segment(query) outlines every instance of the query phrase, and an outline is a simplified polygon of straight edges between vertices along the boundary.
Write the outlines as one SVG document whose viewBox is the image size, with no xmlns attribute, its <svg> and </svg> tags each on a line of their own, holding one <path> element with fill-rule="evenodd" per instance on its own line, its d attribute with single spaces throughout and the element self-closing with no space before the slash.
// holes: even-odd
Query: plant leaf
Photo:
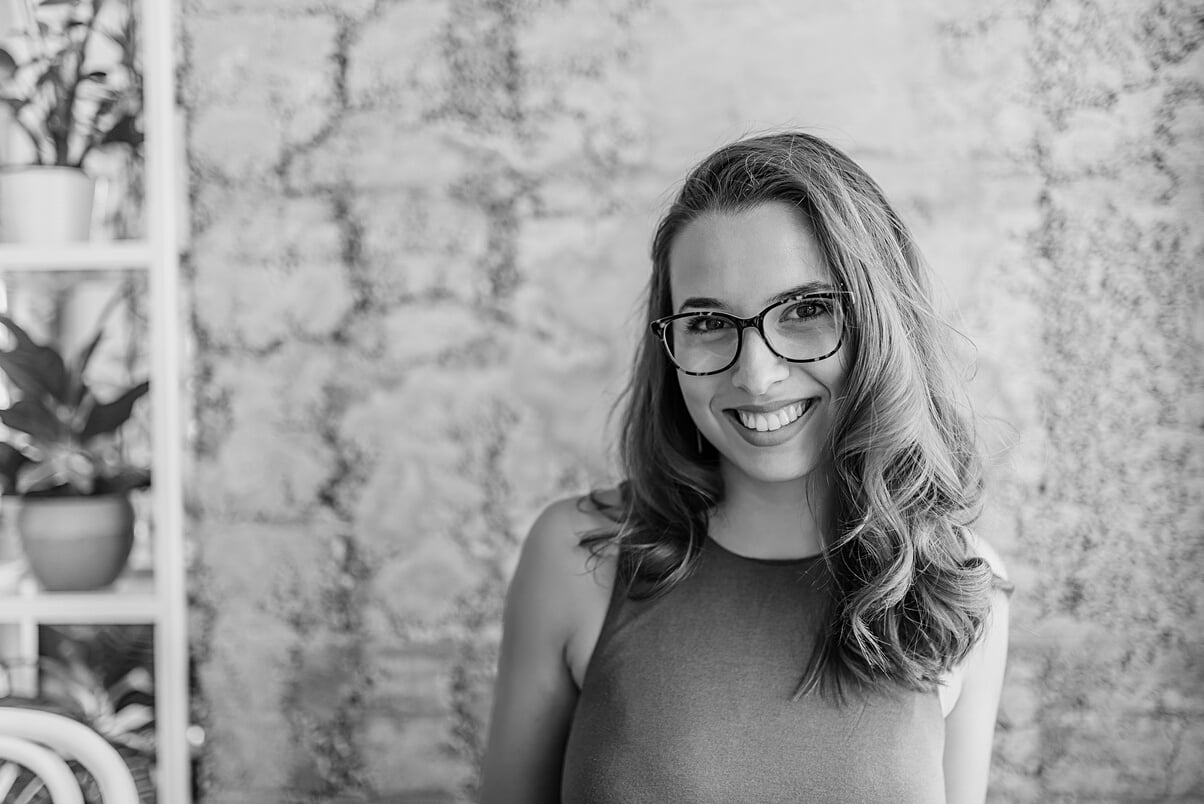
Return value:
<svg viewBox="0 0 1204 804">
<path fill-rule="evenodd" d="M 126 114 L 119 118 L 101 137 L 100 144 L 121 143 L 136 147 L 141 145 L 143 141 L 143 135 L 137 128 L 134 115 Z"/>
<path fill-rule="evenodd" d="M 16 492 L 17 486 L 17 474 L 21 467 L 29 462 L 29 458 L 10 444 L 6 443 L 0 443 L 0 494 L 11 494 Z"/>
<path fill-rule="evenodd" d="M 26 495 L 35 492 L 49 492 L 65 486 L 65 482 L 60 478 L 58 468 L 52 463 L 35 463 L 25 471 L 19 474 L 16 491 L 20 494 Z M 72 494 L 74 489 L 68 489 Z"/>
<path fill-rule="evenodd" d="M 0 79 L 6 80 L 16 73 L 18 67 L 16 62 L 12 55 L 5 48 L 0 48 Z"/>
<path fill-rule="evenodd" d="M 40 400 L 23 398 L 7 409 L 0 411 L 0 420 L 5 426 L 28 434 L 37 440 L 50 443 L 62 440 L 64 435 L 61 424 L 52 412 Z"/>
<path fill-rule="evenodd" d="M 101 325 L 90 342 L 83 347 L 72 364 L 68 372 L 68 380 L 69 386 L 67 394 L 67 403 L 73 406 L 78 406 L 82 401 L 87 391 L 87 387 L 83 380 L 84 373 L 98 345 L 103 337 L 104 329 Z"/>
<path fill-rule="evenodd" d="M 96 406 L 92 411 L 80 434 L 80 440 L 85 443 L 91 438 L 98 435 L 114 431 L 128 420 L 132 413 L 134 403 L 149 391 L 149 382 L 145 381 L 129 389 L 114 401 Z"/>
<path fill-rule="evenodd" d="M 149 469 L 128 467 L 123 467 L 119 470 L 106 475 L 102 474 L 98 475 L 93 490 L 94 494 L 121 494 L 140 489 L 145 489 L 151 487 L 151 473 Z"/>
<path fill-rule="evenodd" d="M 0 313 L 0 323 L 14 335 L 17 344 L 10 350 L 0 350 L 0 368 L 21 391 L 23 395 L 39 398 L 49 396 L 59 401 L 65 401 L 68 383 L 67 372 L 63 359 L 55 349 L 35 342 L 24 330 L 6 315 Z"/>
<path fill-rule="evenodd" d="M 92 456 L 80 448 L 60 442 L 48 449 L 45 458 L 18 477 L 18 489 L 20 493 L 69 487 L 70 491 L 77 495 L 86 496 L 93 493 L 96 482 L 96 467 Z"/>
<path fill-rule="evenodd" d="M 128 704 L 116 712 L 111 727 L 110 736 L 117 734 L 123 734 L 134 731 L 154 721 L 154 711 L 152 707 L 142 704 Z"/>
</svg>

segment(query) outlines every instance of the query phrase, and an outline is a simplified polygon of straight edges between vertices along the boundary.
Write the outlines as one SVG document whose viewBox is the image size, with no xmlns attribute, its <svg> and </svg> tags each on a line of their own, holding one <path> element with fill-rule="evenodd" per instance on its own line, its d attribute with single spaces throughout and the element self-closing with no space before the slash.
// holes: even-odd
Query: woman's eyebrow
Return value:
<svg viewBox="0 0 1204 804">
<path fill-rule="evenodd" d="M 836 289 L 830 282 L 817 280 L 800 284 L 776 294 L 766 301 L 766 307 L 795 297 L 813 293 L 831 292 Z M 684 300 L 678 309 L 679 312 L 687 308 L 726 310 L 730 309 L 726 303 L 714 297 L 693 296 Z"/>
<path fill-rule="evenodd" d="M 687 308 L 718 309 L 727 309 L 727 305 L 723 302 L 713 297 L 689 297 L 683 301 L 679 308 L 679 312 Z"/>
</svg>

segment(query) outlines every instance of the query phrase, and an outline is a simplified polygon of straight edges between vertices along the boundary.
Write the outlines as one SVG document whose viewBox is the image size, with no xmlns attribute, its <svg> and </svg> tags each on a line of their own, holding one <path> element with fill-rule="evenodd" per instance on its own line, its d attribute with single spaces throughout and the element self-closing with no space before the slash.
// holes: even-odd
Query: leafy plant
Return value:
<svg viewBox="0 0 1204 804">
<path fill-rule="evenodd" d="M 136 148 L 143 142 L 138 123 L 142 105 L 141 76 L 136 64 L 136 18 L 127 4 L 98 0 L 20 0 L 27 24 L 25 32 L 0 44 L 0 100 L 9 106 L 17 123 L 34 146 L 34 163 L 79 167 L 94 148 L 118 142 Z"/>
<path fill-rule="evenodd" d="M 15 344 L 9 349 L 0 351 L 0 368 L 20 393 L 20 399 L 0 412 L 0 422 L 15 432 L 9 442 L 0 442 L 0 481 L 4 492 L 50 496 L 83 496 L 123 492 L 149 486 L 150 476 L 148 469 L 128 466 L 113 435 L 131 417 L 135 402 L 149 391 L 149 382 L 142 381 L 122 391 L 111 401 L 100 403 L 84 380 L 84 372 L 104 333 L 103 320 L 94 337 L 73 360 L 67 362 L 55 348 L 36 342 L 7 315 L 0 314 L 0 324 L 12 334 Z"/>
<path fill-rule="evenodd" d="M 153 754 L 154 689 L 151 669 L 153 665 L 152 630 L 149 626 L 42 626 L 39 638 L 46 643 L 38 660 L 41 696 L 43 700 L 55 702 L 63 712 L 87 723 L 112 743 L 142 753 Z"/>
<path fill-rule="evenodd" d="M 91 727 L 112 745 L 130 768 L 141 802 L 150 804 L 156 800 L 153 777 L 155 768 L 155 723 L 151 626 L 44 626 L 38 629 L 43 652 L 36 660 L 38 687 L 34 698 L 15 695 L 6 673 L 0 672 L 0 699 L 4 704 L 40 709 L 70 717 Z M 37 779 L 18 779 L 12 791 L 20 791 L 14 801 L 49 802 L 49 796 Z M 98 804 L 102 801 L 95 780 L 78 762 L 68 761 L 81 785 L 85 802 Z M 0 663 L 0 670 L 13 670 Z"/>
</svg>

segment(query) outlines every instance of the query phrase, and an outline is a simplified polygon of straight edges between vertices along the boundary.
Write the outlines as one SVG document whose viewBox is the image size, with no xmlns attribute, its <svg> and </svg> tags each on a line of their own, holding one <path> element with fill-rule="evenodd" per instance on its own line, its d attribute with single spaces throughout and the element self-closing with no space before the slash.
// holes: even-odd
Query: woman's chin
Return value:
<svg viewBox="0 0 1204 804">
<path fill-rule="evenodd" d="M 733 482 L 749 481 L 759 484 L 802 484 L 814 475 L 821 463 L 817 458 L 793 453 L 795 454 L 765 455 L 753 457 L 745 455 L 721 456 L 721 463 L 725 480 L 729 485 Z"/>
</svg>

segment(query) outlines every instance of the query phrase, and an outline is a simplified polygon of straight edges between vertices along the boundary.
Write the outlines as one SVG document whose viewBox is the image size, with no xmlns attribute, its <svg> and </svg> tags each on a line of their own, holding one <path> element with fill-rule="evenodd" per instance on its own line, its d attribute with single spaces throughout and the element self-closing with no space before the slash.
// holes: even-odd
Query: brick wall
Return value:
<svg viewBox="0 0 1204 804">
<path fill-rule="evenodd" d="M 194 242 L 187 260 L 194 300 L 196 432 L 191 511 L 197 549 L 195 634 L 209 744 L 202 778 L 206 802 L 472 800 L 506 581 L 527 526 L 545 502 L 610 478 L 606 413 L 625 376 L 654 219 L 689 165 L 717 145 L 752 130 L 800 124 L 848 148 L 900 204 L 938 273 L 946 304 L 975 343 L 973 390 L 992 460 L 993 498 L 979 529 L 1003 552 L 1016 579 L 1012 657 L 998 735 L 992 801 L 1184 801 L 1204 799 L 1199 567 L 1201 523 L 1201 213 L 1204 209 L 1204 5 L 1170 0 L 953 3 L 704 3 L 682 0 L 185 0 L 182 96 L 188 111 Z"/>
</svg>

